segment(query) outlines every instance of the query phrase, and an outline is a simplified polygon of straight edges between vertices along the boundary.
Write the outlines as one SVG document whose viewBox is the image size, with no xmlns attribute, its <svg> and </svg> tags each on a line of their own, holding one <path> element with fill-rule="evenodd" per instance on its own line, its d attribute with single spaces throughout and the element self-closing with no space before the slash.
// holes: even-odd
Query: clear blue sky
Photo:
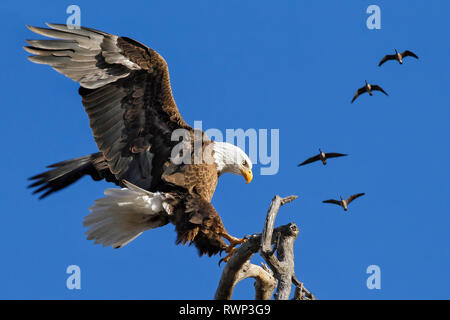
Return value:
<svg viewBox="0 0 450 320">
<path fill-rule="evenodd" d="M 297 277 L 321 299 L 388 299 L 449 298 L 450 271 L 450 201 L 449 146 L 450 104 L 448 92 L 450 79 L 449 1 L 203 1 L 73 1 L 5 2 L 0 3 L 2 38 L 0 85 L 2 89 L 2 167 L 0 240 L 3 245 L 0 267 L 0 298 L 51 299 L 209 299 L 213 297 L 221 272 L 217 264 L 219 257 L 198 258 L 195 248 L 175 245 L 175 233 L 172 225 L 145 233 L 120 251 L 98 246 L 85 239 L 82 221 L 90 205 L 111 185 L 86 178 L 41 202 L 26 189 L 28 177 L 44 170 L 47 164 L 97 151 L 77 90 L 78 85 L 47 67 L 33 64 L 26 59 L 25 40 L 36 37 L 24 24 L 41 26 L 46 22 L 66 23 L 66 6 L 74 3 L 81 7 L 83 25 L 136 39 L 158 51 L 168 62 L 175 99 L 186 122 L 202 119 L 204 128 L 280 128 L 280 170 L 276 176 L 260 176 L 257 165 L 253 182 L 247 186 L 241 177 L 228 175 L 222 177 L 212 202 L 231 234 L 240 236 L 261 231 L 267 208 L 273 195 L 299 194 L 299 199 L 280 210 L 276 225 L 292 222 L 299 224 L 300 234 L 295 246 Z M 320 146 L 327 151 L 349 153 L 350 157 L 333 160 L 325 167 L 318 163 L 298 169 L 297 164 L 315 153 Z M 366 196 L 354 202 L 347 213 L 332 205 L 322 204 L 321 200 L 366 191 Z M 421 59 L 406 58 L 404 66 L 391 61 L 378 69 L 378 61 L 396 48 L 413 50 Z M 349 100 L 366 79 L 382 86 L 390 95 L 361 96 L 353 105 Z M 83 289 L 70 291 L 66 287 L 66 267 L 73 264 L 81 267 Z M 381 6 L 382 30 L 368 30 L 366 9 L 371 3 Z M 373 263 L 381 268 L 381 290 L 367 290 L 366 285 L 366 268 Z M 253 280 L 247 280 L 237 286 L 234 298 L 253 298 Z"/>
</svg>

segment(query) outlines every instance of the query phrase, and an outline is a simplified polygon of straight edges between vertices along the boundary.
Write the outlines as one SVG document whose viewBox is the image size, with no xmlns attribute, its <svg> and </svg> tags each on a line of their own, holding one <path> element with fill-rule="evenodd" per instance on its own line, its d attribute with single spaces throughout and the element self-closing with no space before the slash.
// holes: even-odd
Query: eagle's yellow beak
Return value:
<svg viewBox="0 0 450 320">
<path fill-rule="evenodd" d="M 253 174 L 251 169 L 241 169 L 241 173 L 242 175 L 245 179 L 247 184 L 251 182 L 253 178 Z"/>
</svg>

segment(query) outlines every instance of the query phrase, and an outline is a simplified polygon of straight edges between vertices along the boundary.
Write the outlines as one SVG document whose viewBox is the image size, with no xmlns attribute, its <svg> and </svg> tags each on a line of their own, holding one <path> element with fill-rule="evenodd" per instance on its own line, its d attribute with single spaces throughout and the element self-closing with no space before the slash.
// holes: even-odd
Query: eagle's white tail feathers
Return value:
<svg viewBox="0 0 450 320">
<path fill-rule="evenodd" d="M 88 209 L 92 213 L 84 218 L 83 225 L 89 228 L 86 233 L 88 240 L 94 240 L 94 243 L 119 248 L 127 244 L 140 235 L 143 231 L 159 227 L 166 224 L 168 216 L 172 211 L 171 205 L 166 201 L 172 196 L 162 193 L 152 193 L 137 187 L 130 183 L 126 183 L 128 188 L 116 189 L 113 188 L 104 190 L 105 197 L 100 199 L 96 200 L 93 206 Z"/>
</svg>

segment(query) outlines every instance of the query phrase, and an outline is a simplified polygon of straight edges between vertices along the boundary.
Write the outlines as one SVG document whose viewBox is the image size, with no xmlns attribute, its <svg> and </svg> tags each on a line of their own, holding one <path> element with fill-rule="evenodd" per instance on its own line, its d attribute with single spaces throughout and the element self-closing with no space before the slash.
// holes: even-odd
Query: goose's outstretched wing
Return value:
<svg viewBox="0 0 450 320">
<path fill-rule="evenodd" d="M 360 88 L 359 88 L 355 94 L 351 102 L 352 104 L 355 101 L 358 96 L 366 92 L 367 92 L 367 88 L 365 86 Z"/>
<path fill-rule="evenodd" d="M 405 51 L 401 53 L 402 57 L 410 56 L 413 57 L 417 59 L 419 59 L 419 57 L 417 55 L 410 51 L 406 50 Z"/>
<path fill-rule="evenodd" d="M 342 206 L 342 205 L 341 201 L 339 201 L 334 199 L 331 199 L 322 201 L 324 203 L 336 204 L 337 205 Z"/>
<path fill-rule="evenodd" d="M 362 196 L 366 194 L 364 193 L 357 193 L 359 194 L 355 194 L 351 196 L 347 199 L 347 203 L 350 204 L 351 202 L 357 198 Z"/>
<path fill-rule="evenodd" d="M 314 157 L 309 158 L 298 165 L 298 166 L 302 166 L 316 161 L 320 160 L 320 155 L 315 155 L 317 156 L 312 156 Z"/>
<path fill-rule="evenodd" d="M 325 154 L 326 158 L 333 158 L 347 156 L 347 154 L 335 153 L 327 153 Z"/>
<path fill-rule="evenodd" d="M 376 85 L 372 85 L 372 89 L 374 90 L 383 92 L 384 94 L 388 96 L 387 92 L 384 91 L 380 86 Z"/>
<path fill-rule="evenodd" d="M 396 56 L 394 55 L 386 55 L 379 63 L 378 65 L 379 67 L 387 61 L 390 60 L 395 60 L 396 58 Z"/>
</svg>

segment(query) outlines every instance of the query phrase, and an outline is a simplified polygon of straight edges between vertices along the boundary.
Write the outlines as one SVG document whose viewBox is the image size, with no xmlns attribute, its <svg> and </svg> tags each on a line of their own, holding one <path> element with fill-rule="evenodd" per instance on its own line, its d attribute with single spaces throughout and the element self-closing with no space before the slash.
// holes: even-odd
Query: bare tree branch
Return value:
<svg viewBox="0 0 450 320">
<path fill-rule="evenodd" d="M 295 274 L 292 278 L 292 281 L 293 283 L 296 287 L 294 294 L 293 300 L 316 300 L 316 297 L 309 291 L 304 287 L 303 283 L 298 280 L 295 276 Z"/>
<path fill-rule="evenodd" d="M 281 198 L 275 195 L 267 214 L 264 229 L 263 229 L 261 254 L 264 259 L 273 272 L 275 277 L 278 281 L 278 286 L 274 298 L 277 300 L 285 300 L 289 299 L 292 286 L 292 277 L 295 273 L 294 268 L 294 259 L 293 246 L 299 231 L 297 226 L 293 223 L 283 226 L 274 249 L 272 249 L 272 243 L 273 227 L 279 208 L 283 205 L 292 201 L 298 197 L 292 196 L 285 198 Z M 277 257 L 274 256 L 275 249 L 277 253 Z"/>
<path fill-rule="evenodd" d="M 280 196 L 275 196 L 272 200 L 271 204 L 267 213 L 264 227 L 262 243 L 262 250 L 267 253 L 271 251 L 272 235 L 275 221 L 278 211 L 281 206 L 294 200 L 298 197 L 296 196 L 292 196 L 284 198 L 278 197 Z"/>
<path fill-rule="evenodd" d="M 261 267 L 253 264 L 248 261 L 246 261 L 242 268 L 239 272 L 236 284 L 242 280 L 246 278 L 251 277 L 255 279 L 255 300 L 269 300 L 271 297 L 276 287 L 276 280 L 273 276 L 272 273 L 267 271 Z"/>
<path fill-rule="evenodd" d="M 215 295 L 215 299 L 223 300 L 231 298 L 235 285 L 243 279 L 251 277 L 255 279 L 255 299 L 260 300 L 270 299 L 276 287 L 275 299 L 288 299 L 292 288 L 292 283 L 297 287 L 294 295 L 294 299 L 303 300 L 311 300 L 315 298 L 303 285 L 295 276 L 294 267 L 294 259 L 293 246 L 299 232 L 297 226 L 293 223 L 288 224 L 274 229 L 274 224 L 276 216 L 280 207 L 285 204 L 295 200 L 298 196 L 292 196 L 284 198 L 275 195 L 272 201 L 266 217 L 263 233 L 250 236 L 248 241 L 241 245 L 236 251 L 226 265 L 224 269 L 217 289 Z M 260 251 L 268 266 L 264 264 L 260 267 L 255 265 L 250 262 L 251 256 Z"/>
<path fill-rule="evenodd" d="M 232 294 L 234 287 L 237 283 L 239 278 L 239 273 L 243 267 L 246 262 L 250 260 L 254 253 L 258 252 L 259 248 L 260 238 L 259 236 L 252 236 L 248 241 L 241 245 L 237 251 L 235 252 L 227 263 L 222 274 L 215 296 L 215 300 L 227 300 L 231 299 Z"/>
</svg>

